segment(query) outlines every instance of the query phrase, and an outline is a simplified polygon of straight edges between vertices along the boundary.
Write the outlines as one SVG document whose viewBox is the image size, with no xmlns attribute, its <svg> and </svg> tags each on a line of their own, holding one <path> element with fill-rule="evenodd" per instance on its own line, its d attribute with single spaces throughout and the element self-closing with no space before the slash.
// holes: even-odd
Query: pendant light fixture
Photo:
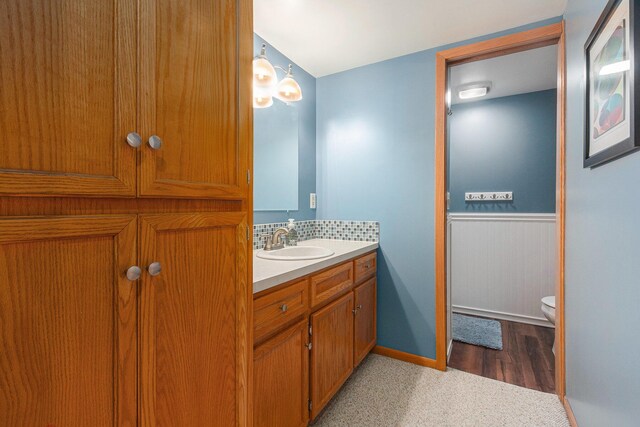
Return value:
<svg viewBox="0 0 640 427">
<path fill-rule="evenodd" d="M 267 108 L 273 105 L 273 96 L 283 102 L 288 103 L 300 101 L 302 98 L 302 91 L 299 85 L 293 77 L 292 66 L 290 63 L 287 71 L 278 65 L 274 67 L 266 57 L 266 44 L 262 44 L 260 55 L 256 56 L 253 61 L 253 104 L 254 108 Z M 286 72 L 286 76 L 279 82 L 277 77 L 276 68 Z"/>
<path fill-rule="evenodd" d="M 302 100 L 302 91 L 298 83 L 293 79 L 292 66 L 290 63 L 287 74 L 276 86 L 276 91 L 274 96 L 278 99 L 284 102 L 294 102 Z"/>
</svg>

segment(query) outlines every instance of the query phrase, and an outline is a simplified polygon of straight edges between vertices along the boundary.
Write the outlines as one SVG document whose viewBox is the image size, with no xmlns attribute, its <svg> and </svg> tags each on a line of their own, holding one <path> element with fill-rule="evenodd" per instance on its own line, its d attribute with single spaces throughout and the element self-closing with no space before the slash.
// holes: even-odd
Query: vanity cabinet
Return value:
<svg viewBox="0 0 640 427">
<path fill-rule="evenodd" d="M 359 257 L 254 295 L 254 426 L 305 426 L 309 420 L 314 420 L 352 373 L 354 369 L 374 347 L 376 342 L 376 253 L 372 252 Z M 298 399 L 304 399 L 304 414 L 297 413 Z"/>
<path fill-rule="evenodd" d="M 376 338 L 376 278 L 371 278 L 354 289 L 354 340 L 353 363 L 356 367 L 375 346 Z"/>
<path fill-rule="evenodd" d="M 315 418 L 351 374 L 353 370 L 353 353 L 354 297 L 352 291 L 334 302 L 317 311 L 311 315 L 312 338 L 311 367 L 311 397 L 312 401 L 311 418 Z"/>
<path fill-rule="evenodd" d="M 249 157 L 251 137 L 251 65 L 252 53 L 251 4 L 249 0 L 184 1 L 180 0 L 60 0 L 6 0 L 0 15 L 0 74 L 3 78 L 0 114 L 0 194 L 49 196 L 218 198 L 235 199 L 248 197 Z"/>
<path fill-rule="evenodd" d="M 285 426 L 295 427 L 306 426 L 309 418 L 309 326 L 306 318 L 295 325 L 255 348 L 254 353 L 254 425 L 262 427 Z"/>
</svg>

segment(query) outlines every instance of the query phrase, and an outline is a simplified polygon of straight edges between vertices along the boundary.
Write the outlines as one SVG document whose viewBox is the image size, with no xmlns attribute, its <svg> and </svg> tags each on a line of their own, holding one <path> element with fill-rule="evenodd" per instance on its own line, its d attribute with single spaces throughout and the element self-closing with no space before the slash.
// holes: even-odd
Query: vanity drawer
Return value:
<svg viewBox="0 0 640 427">
<path fill-rule="evenodd" d="M 313 308 L 323 302 L 328 300 L 348 289 L 354 284 L 353 264 L 351 261 L 330 269 L 311 277 L 311 304 Z"/>
<path fill-rule="evenodd" d="M 355 267 L 355 281 L 358 282 L 366 278 L 374 276 L 376 272 L 377 268 L 377 261 L 376 252 L 363 256 L 359 258 L 354 261 Z"/>
<path fill-rule="evenodd" d="M 275 292 L 265 295 L 254 300 L 254 342 L 258 342 L 263 338 L 274 332 L 287 323 L 305 314 L 308 309 L 308 282 L 307 279 L 297 282 Z"/>
</svg>

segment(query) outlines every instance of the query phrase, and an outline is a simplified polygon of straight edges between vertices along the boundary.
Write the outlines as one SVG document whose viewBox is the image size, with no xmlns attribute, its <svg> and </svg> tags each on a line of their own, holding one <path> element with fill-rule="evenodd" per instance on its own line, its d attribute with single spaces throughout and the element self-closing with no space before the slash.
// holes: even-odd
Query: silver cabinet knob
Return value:
<svg viewBox="0 0 640 427">
<path fill-rule="evenodd" d="M 287 311 L 288 310 L 288 306 L 285 304 L 283 304 L 280 308 L 283 313 Z"/>
<path fill-rule="evenodd" d="M 149 138 L 148 143 L 148 144 L 151 148 L 155 150 L 159 150 L 162 146 L 163 142 L 162 142 L 161 138 L 156 135 L 154 135 Z"/>
<path fill-rule="evenodd" d="M 158 262 L 154 262 L 150 264 L 147 269 L 148 273 L 152 276 L 158 276 L 161 272 L 162 271 L 161 264 Z"/>
<path fill-rule="evenodd" d="M 139 267 L 134 265 L 134 266 L 129 267 L 126 272 L 126 276 L 128 280 L 133 281 L 137 280 L 141 277 L 142 269 Z"/>
<path fill-rule="evenodd" d="M 142 139 L 140 135 L 139 134 L 135 132 L 130 132 L 127 136 L 126 140 L 128 144 L 129 145 L 133 148 L 135 148 L 140 147 L 142 143 Z"/>
</svg>

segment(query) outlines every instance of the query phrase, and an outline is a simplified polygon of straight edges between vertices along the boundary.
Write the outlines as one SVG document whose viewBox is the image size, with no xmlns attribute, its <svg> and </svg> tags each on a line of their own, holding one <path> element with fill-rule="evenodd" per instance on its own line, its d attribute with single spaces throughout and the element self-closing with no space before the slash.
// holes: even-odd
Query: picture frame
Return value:
<svg viewBox="0 0 640 427">
<path fill-rule="evenodd" d="M 640 67 L 636 66 L 637 51 L 640 47 L 640 29 L 636 32 L 636 23 L 640 21 L 640 7 L 635 0 L 610 0 L 607 4 L 585 44 L 585 115 L 584 168 L 594 168 L 640 150 L 640 141 L 635 137 L 640 137 L 640 119 L 635 107 L 639 100 L 635 82 L 640 82 Z"/>
</svg>

